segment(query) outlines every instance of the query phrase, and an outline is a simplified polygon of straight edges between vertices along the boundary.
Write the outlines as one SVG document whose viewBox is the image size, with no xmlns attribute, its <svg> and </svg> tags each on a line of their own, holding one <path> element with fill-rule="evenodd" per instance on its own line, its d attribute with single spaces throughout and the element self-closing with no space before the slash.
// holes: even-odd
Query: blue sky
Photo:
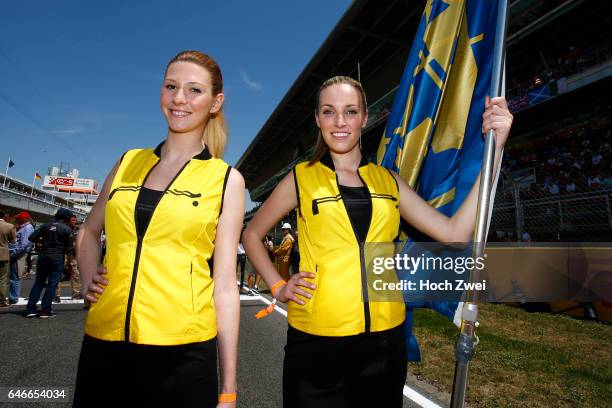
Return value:
<svg viewBox="0 0 612 408">
<path fill-rule="evenodd" d="M 268 117 L 351 3 L 347 0 L 279 1 L 136 1 L 23 1 L 2 3 L 0 10 L 0 119 L 0 171 L 4 172 L 8 156 L 17 164 L 8 173 L 30 183 L 35 171 L 46 174 L 47 167 L 68 161 L 71 168 L 78 168 L 82 177 L 91 177 L 101 182 L 118 157 L 129 148 L 154 146 L 165 137 L 166 125 L 159 109 L 159 89 L 166 62 L 182 49 L 202 50 L 216 59 L 223 71 L 226 99 L 225 110 L 230 129 L 230 138 L 224 160 L 234 165 Z"/>
</svg>

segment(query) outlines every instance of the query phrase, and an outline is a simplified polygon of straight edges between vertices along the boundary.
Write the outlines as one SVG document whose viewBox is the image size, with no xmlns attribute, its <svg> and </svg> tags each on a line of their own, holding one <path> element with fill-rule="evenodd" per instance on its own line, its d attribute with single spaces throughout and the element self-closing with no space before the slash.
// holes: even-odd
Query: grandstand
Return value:
<svg viewBox="0 0 612 408">
<path fill-rule="evenodd" d="M 87 213 L 85 209 L 76 201 L 63 197 L 59 196 L 53 192 L 46 191 L 35 187 L 18 179 L 0 173 L 0 208 L 4 209 L 11 215 L 24 210 L 28 211 L 36 222 L 43 222 L 50 221 L 59 208 L 65 208 L 69 209 L 75 213 L 79 219 L 84 219 Z"/>
<path fill-rule="evenodd" d="M 489 241 L 517 241 L 525 238 L 526 231 L 531 239 L 540 241 L 612 241 L 612 194 L 610 100 L 606 90 L 611 89 L 612 60 L 610 43 L 612 22 L 608 2 L 576 0 L 514 0 L 510 5 L 507 51 L 507 95 L 515 120 L 498 188 Z M 236 165 L 244 176 L 252 201 L 259 203 L 265 200 L 279 180 L 297 163 L 308 158 L 317 135 L 313 117 L 316 90 L 323 80 L 334 75 L 360 76 L 369 99 L 370 120 L 362 136 L 364 153 L 371 158 L 375 155 L 385 124 L 425 2 L 356 0 L 350 7 L 293 84 Z"/>
</svg>

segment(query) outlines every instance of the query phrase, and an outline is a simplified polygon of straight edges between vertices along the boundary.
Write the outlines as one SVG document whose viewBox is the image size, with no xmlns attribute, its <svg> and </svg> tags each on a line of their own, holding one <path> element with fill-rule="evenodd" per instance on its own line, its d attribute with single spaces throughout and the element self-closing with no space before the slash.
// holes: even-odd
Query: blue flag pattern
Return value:
<svg viewBox="0 0 612 408">
<path fill-rule="evenodd" d="M 485 99 L 490 86 L 498 0 L 428 0 L 417 31 L 400 84 L 397 90 L 383 137 L 378 152 L 378 163 L 396 172 L 427 201 L 441 212 L 449 216 L 455 213 L 469 192 L 480 170 L 484 143 L 481 130 Z M 420 361 L 418 346 L 412 332 L 412 307 L 431 307 L 451 319 L 455 318 L 458 302 L 422 302 L 412 304 L 408 302 L 406 323 L 410 361 Z"/>
</svg>

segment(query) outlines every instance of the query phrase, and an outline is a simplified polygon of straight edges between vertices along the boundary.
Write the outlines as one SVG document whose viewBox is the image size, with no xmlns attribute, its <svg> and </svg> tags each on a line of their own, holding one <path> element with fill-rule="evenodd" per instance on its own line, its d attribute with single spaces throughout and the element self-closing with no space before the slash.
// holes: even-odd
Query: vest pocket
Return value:
<svg viewBox="0 0 612 408">
<path fill-rule="evenodd" d="M 193 262 L 192 260 L 190 267 L 190 285 L 192 301 L 192 313 L 195 313 L 195 301 L 194 296 L 193 277 Z"/>
<path fill-rule="evenodd" d="M 380 199 L 389 200 L 393 202 L 397 203 L 398 199 L 394 196 L 389 194 L 371 193 L 371 198 L 374 199 Z"/>
<path fill-rule="evenodd" d="M 336 202 L 342 199 L 341 195 L 337 195 L 335 196 L 323 197 L 315 199 L 312 200 L 312 214 L 316 216 L 319 212 L 319 205 L 323 203 L 330 202 Z"/>
</svg>

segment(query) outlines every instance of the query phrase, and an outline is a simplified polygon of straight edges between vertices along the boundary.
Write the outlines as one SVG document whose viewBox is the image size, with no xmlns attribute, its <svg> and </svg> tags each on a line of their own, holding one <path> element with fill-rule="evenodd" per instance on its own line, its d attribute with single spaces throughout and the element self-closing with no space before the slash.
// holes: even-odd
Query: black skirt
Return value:
<svg viewBox="0 0 612 408">
<path fill-rule="evenodd" d="M 403 403 L 403 389 L 407 374 L 407 360 L 404 324 L 395 328 L 380 332 L 365 333 L 353 336 L 339 337 L 325 337 L 308 334 L 289 326 L 285 351 L 283 379 L 283 400 L 285 408 L 313 408 L 396 407 L 401 408 Z"/>
<path fill-rule="evenodd" d="M 104 341 L 85 335 L 82 345 L 78 368 L 73 407 L 121 406 L 174 407 L 192 407 L 213 408 L 217 405 L 218 391 L 216 338 L 203 342 L 173 346 L 159 346 L 143 345 L 125 342 Z"/>
</svg>

